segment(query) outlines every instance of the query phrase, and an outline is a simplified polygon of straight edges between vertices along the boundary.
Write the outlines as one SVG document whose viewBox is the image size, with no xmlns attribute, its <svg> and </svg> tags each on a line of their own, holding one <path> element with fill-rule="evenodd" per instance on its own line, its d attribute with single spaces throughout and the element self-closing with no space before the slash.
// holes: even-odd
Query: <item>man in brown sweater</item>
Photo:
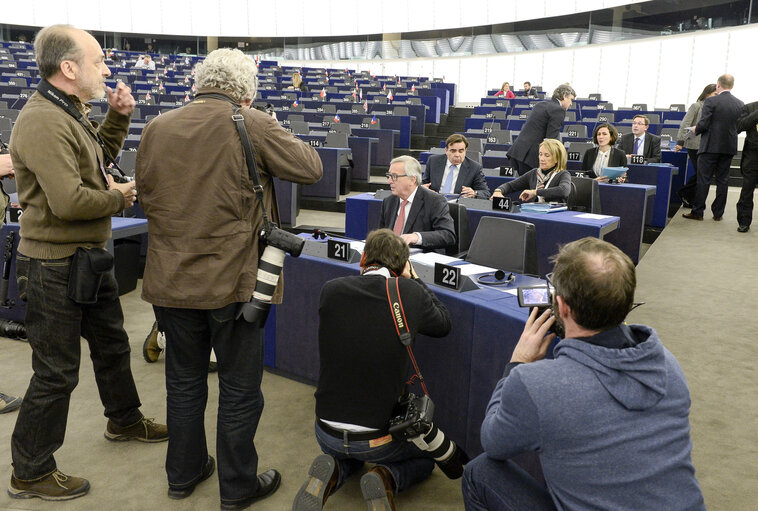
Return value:
<svg viewBox="0 0 758 511">
<path fill-rule="evenodd" d="M 11 153 L 22 210 L 17 261 L 18 295 L 28 303 L 25 323 L 32 354 L 34 373 L 23 401 L 12 438 L 13 471 L 8 492 L 14 498 L 38 497 L 47 500 L 66 500 L 82 496 L 90 490 L 88 480 L 65 475 L 57 469 L 53 454 L 64 441 L 70 396 L 78 381 L 82 335 L 88 342 L 98 388 L 108 421 L 105 433 L 107 440 L 166 441 L 168 429 L 142 416 L 139 398 L 130 367 L 130 349 L 113 271 L 104 272 L 99 287 L 93 285 L 94 303 L 84 304 L 69 297 L 68 289 L 73 256 L 80 249 L 102 249 L 111 235 L 111 216 L 132 205 L 135 199 L 134 183 L 117 184 L 104 170 L 105 154 L 114 159 L 123 143 L 135 103 L 128 87 L 120 83 L 115 91 L 107 88 L 109 109 L 101 127 L 87 119 L 90 108 L 85 102 L 105 96 L 104 80 L 110 75 L 100 46 L 90 34 L 63 24 L 41 29 L 35 40 L 35 52 L 41 80 L 38 89 L 21 111 L 12 134 Z"/>
</svg>

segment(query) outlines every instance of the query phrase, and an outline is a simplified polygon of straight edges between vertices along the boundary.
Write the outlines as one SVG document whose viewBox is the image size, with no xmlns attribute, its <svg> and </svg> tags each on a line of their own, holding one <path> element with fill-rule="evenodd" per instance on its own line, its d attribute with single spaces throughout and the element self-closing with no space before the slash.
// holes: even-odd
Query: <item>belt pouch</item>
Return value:
<svg viewBox="0 0 758 511">
<path fill-rule="evenodd" d="M 104 249 L 98 248 L 87 249 L 79 246 L 72 259 L 68 284 L 67 295 L 73 301 L 80 304 L 92 304 L 97 302 L 97 297 L 101 282 L 104 274 L 113 268 L 114 260 L 113 255 Z"/>
</svg>

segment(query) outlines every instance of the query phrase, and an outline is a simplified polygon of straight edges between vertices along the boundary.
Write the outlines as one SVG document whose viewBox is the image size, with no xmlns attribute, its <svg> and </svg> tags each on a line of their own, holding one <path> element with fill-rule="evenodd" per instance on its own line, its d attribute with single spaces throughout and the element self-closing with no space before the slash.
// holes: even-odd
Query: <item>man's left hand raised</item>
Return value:
<svg viewBox="0 0 758 511">
<path fill-rule="evenodd" d="M 536 361 L 544 358 L 551 341 L 557 336 L 553 333 L 548 335 L 548 331 L 555 321 L 550 309 L 546 310 L 538 316 L 538 310 L 536 307 L 532 309 L 521 336 L 514 350 L 511 358 L 511 362 L 527 363 Z"/>
<path fill-rule="evenodd" d="M 123 115 L 131 115 L 134 110 L 136 103 L 129 87 L 122 82 L 119 82 L 116 87 L 115 91 L 109 87 L 106 87 L 108 102 L 111 109 Z"/>
</svg>

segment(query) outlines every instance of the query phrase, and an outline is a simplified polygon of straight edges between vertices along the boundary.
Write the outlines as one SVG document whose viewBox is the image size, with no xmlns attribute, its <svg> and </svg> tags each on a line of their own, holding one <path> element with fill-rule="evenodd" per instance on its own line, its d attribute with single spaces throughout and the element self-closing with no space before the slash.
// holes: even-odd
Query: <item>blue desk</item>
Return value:
<svg viewBox="0 0 758 511">
<path fill-rule="evenodd" d="M 652 216 L 649 209 L 646 225 L 650 225 L 660 228 L 664 228 L 667 223 L 673 176 L 679 173 L 679 168 L 666 164 L 654 164 L 642 165 L 628 164 L 629 170 L 627 174 L 627 182 L 633 184 L 641 184 L 654 185 L 656 188 L 656 195 L 650 200 L 653 200 Z"/>
<path fill-rule="evenodd" d="M 576 218 L 580 213 L 569 211 L 548 214 L 520 213 L 511 213 L 467 207 L 471 237 L 473 237 L 479 222 L 483 216 L 499 216 L 532 223 L 536 226 L 539 275 L 545 275 L 551 271 L 552 265 L 548 258 L 557 252 L 558 245 L 588 236 L 602 238 L 619 227 L 619 217 L 609 216 L 599 219 Z M 378 228 L 380 222 L 382 201 L 374 198 L 373 194 L 367 193 L 346 198 L 345 236 L 350 238 L 364 239 L 369 231 Z M 489 201 L 484 202 L 480 204 L 489 204 Z"/>
<path fill-rule="evenodd" d="M 348 139 L 349 148 L 352 153 L 353 166 L 351 179 L 362 181 L 368 181 L 370 178 L 371 154 L 371 145 L 372 141 L 379 141 L 375 138 L 349 136 Z M 295 135 L 304 141 L 309 142 L 316 140 L 323 144 L 326 138 L 326 131 L 324 134 L 299 135 Z"/>
<path fill-rule="evenodd" d="M 323 170 L 322 178 L 314 184 L 302 185 L 301 190 L 302 197 L 317 198 L 326 198 L 339 200 L 340 194 L 340 174 L 339 157 L 341 152 L 350 151 L 348 149 L 321 147 L 317 147 L 316 150 L 322 162 Z"/>
<path fill-rule="evenodd" d="M 379 121 L 382 129 L 388 129 L 397 131 L 399 135 L 397 147 L 402 148 L 410 148 L 411 122 L 410 116 L 376 115 Z M 298 114 L 303 115 L 306 122 L 312 122 L 320 124 L 325 116 L 332 118 L 335 115 L 322 112 L 301 112 L 289 111 L 277 114 L 280 119 L 288 118 L 289 114 Z M 360 114 L 340 113 L 341 122 L 346 123 L 360 125 L 362 120 L 367 117 L 372 117 L 374 114 Z"/>
<path fill-rule="evenodd" d="M 619 228 L 605 235 L 604 239 L 618 247 L 631 258 L 635 265 L 639 262 L 645 222 L 648 209 L 649 199 L 656 195 L 656 187 L 651 185 L 619 184 L 600 183 L 600 197 L 602 214 L 620 217 Z M 484 176 L 491 191 L 504 183 L 513 179 L 499 176 Z"/>
</svg>

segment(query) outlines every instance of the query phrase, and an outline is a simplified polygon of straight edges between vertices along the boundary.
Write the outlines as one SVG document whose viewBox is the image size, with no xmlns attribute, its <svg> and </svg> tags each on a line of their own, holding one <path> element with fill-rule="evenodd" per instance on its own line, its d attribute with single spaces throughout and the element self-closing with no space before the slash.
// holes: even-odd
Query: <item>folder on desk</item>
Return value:
<svg viewBox="0 0 758 511">
<path fill-rule="evenodd" d="M 566 203 L 521 203 L 521 210 L 525 212 L 534 213 L 553 213 L 562 211 L 566 211 L 568 209 Z"/>
</svg>

